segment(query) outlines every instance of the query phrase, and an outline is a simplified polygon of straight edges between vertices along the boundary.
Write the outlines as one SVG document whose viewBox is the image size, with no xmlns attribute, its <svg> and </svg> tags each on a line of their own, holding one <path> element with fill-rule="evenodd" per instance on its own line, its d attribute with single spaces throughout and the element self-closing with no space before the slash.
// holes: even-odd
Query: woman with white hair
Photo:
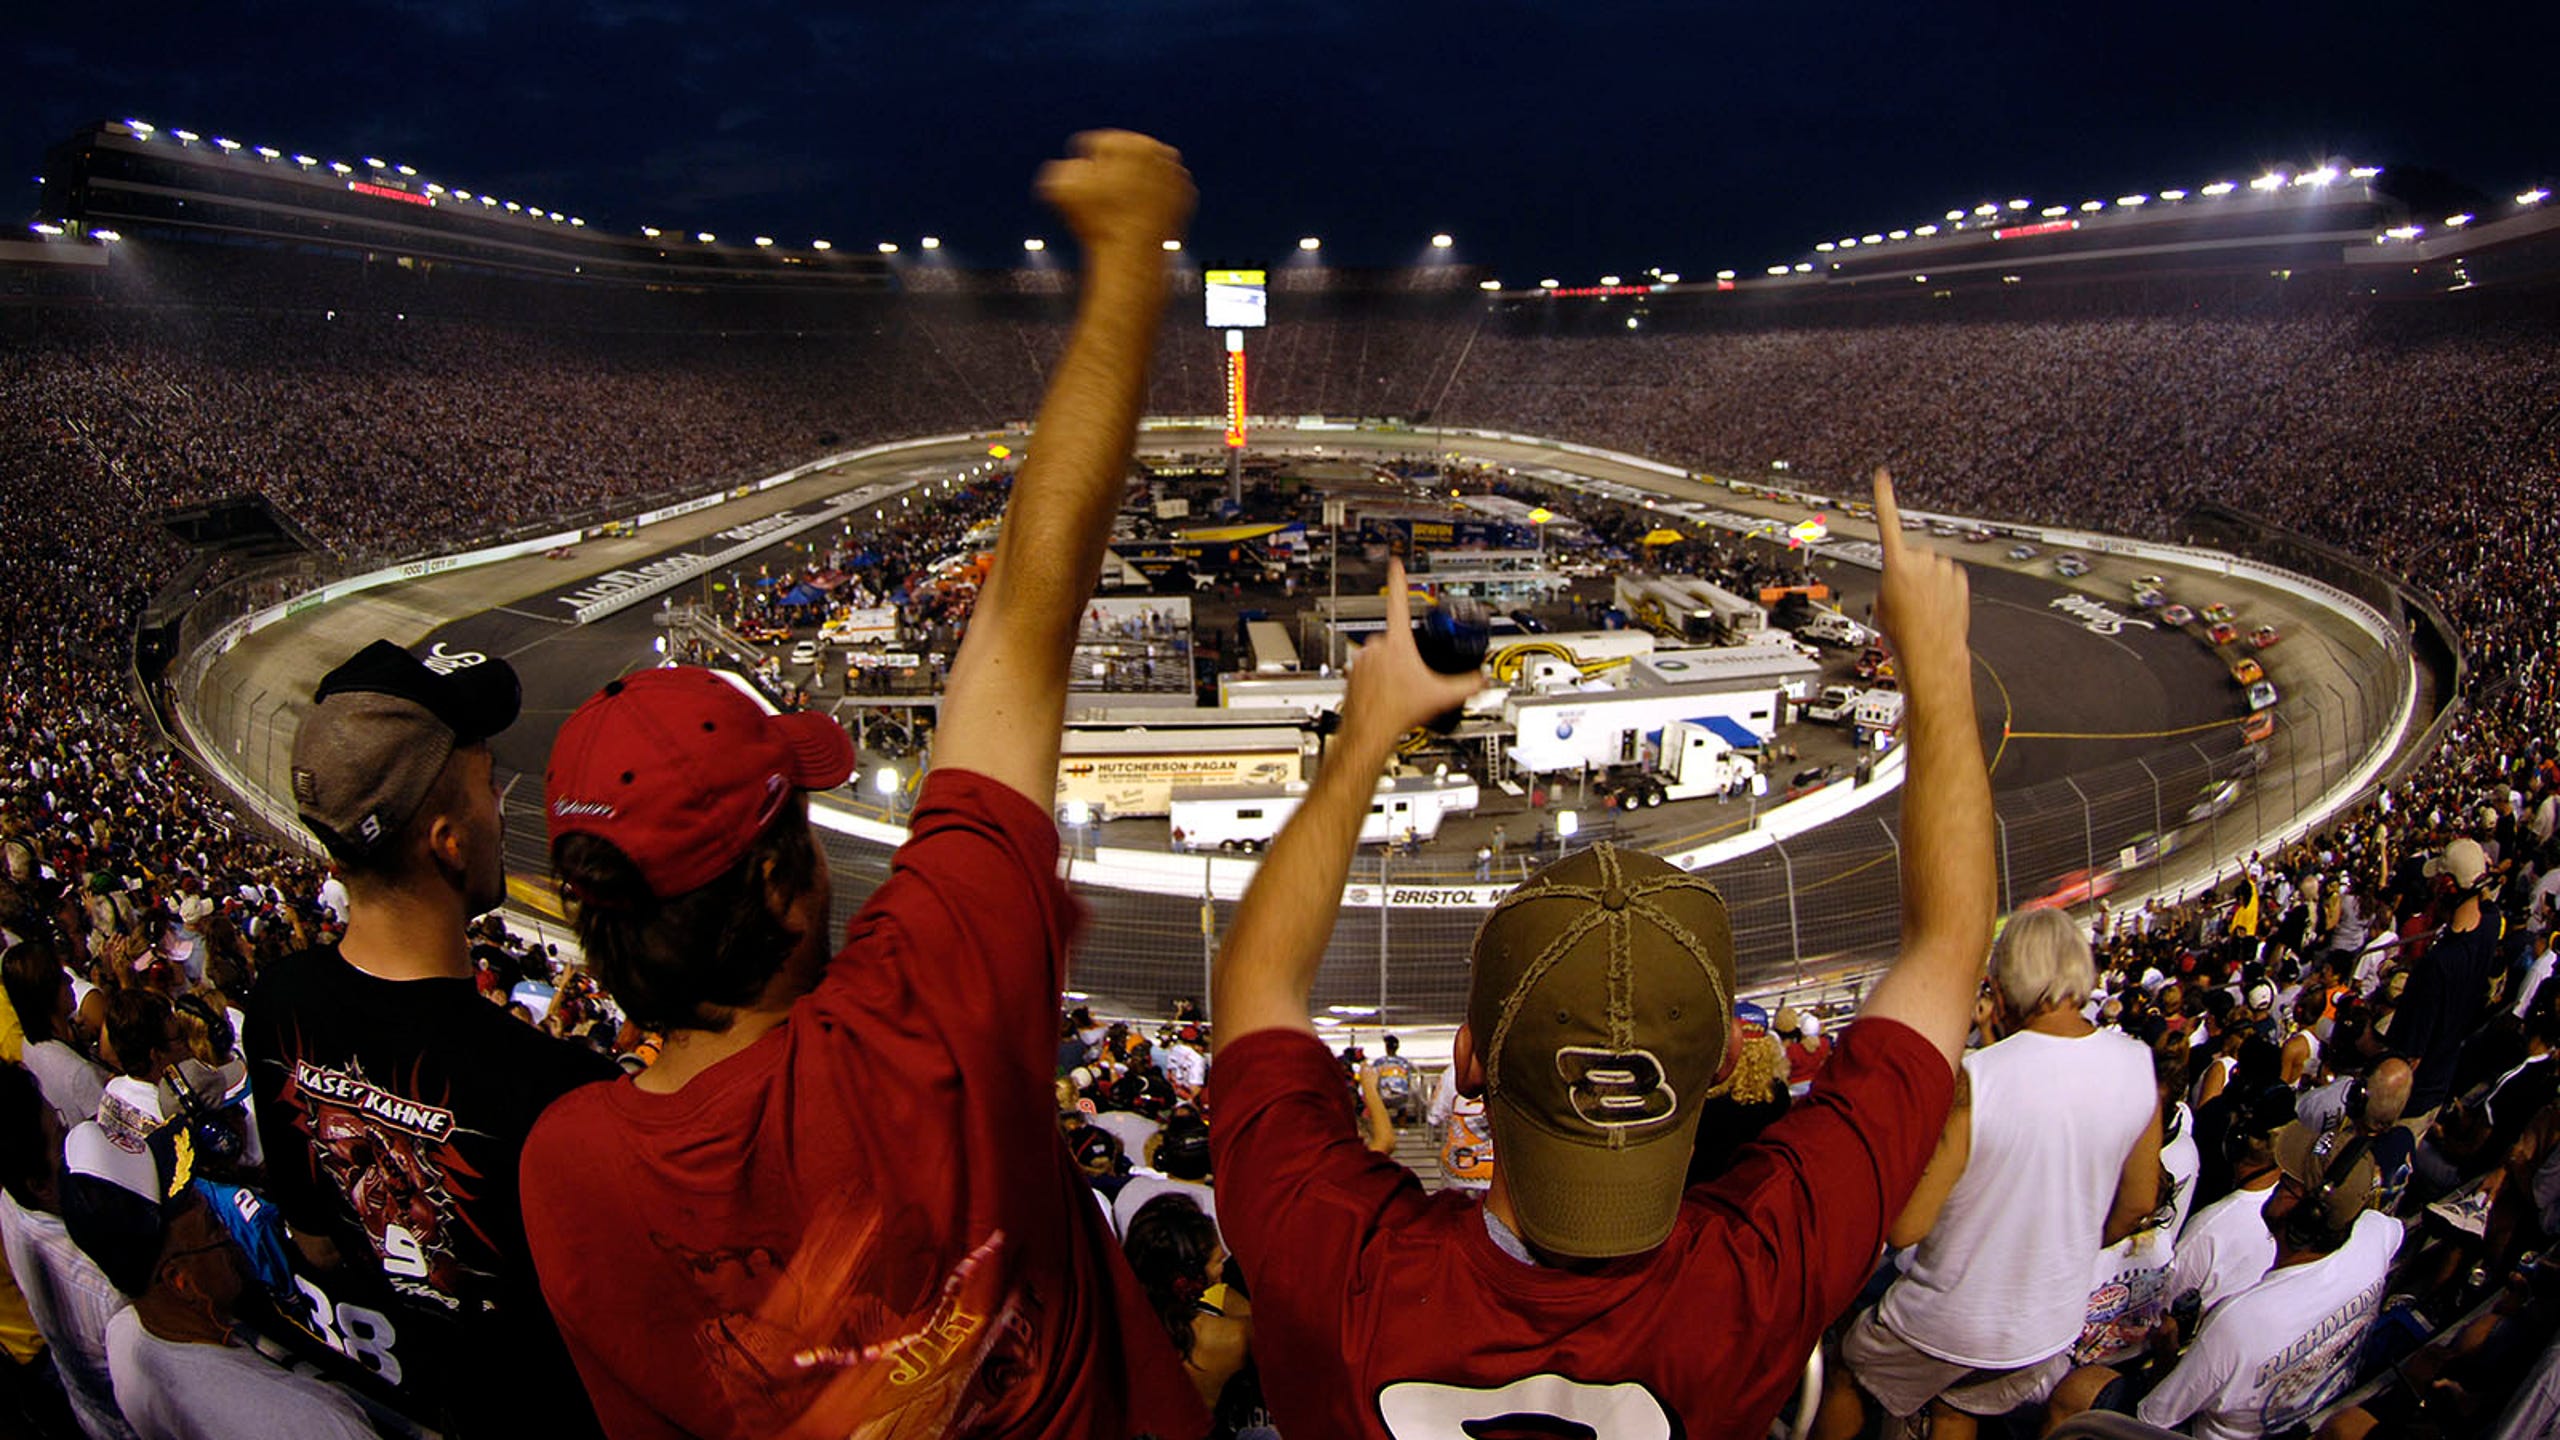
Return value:
<svg viewBox="0 0 2560 1440">
<path fill-rule="evenodd" d="M 2085 930 L 2059 908 L 2033 907 L 2013 913 L 1995 943 L 1990 966 L 1989 1044 L 1966 1054 L 1953 1111 L 1935 1157 L 1889 1239 L 1917 1247 L 1902 1275 L 1875 1306 L 1851 1322 L 1842 1353 L 1855 1388 L 1900 1419 L 1931 1409 L 1936 1435 L 1970 1435 L 1974 1421 L 2040 1402 L 2069 1368 L 2067 1349 L 2081 1332 L 2090 1275 L 2101 1249 L 2137 1230 L 2157 1204 L 2162 1122 L 2149 1050 L 2121 1031 L 2097 1029 L 2082 1013 L 2097 977 Z M 1853 1412 L 1828 1406 L 1824 1432 Z"/>
</svg>

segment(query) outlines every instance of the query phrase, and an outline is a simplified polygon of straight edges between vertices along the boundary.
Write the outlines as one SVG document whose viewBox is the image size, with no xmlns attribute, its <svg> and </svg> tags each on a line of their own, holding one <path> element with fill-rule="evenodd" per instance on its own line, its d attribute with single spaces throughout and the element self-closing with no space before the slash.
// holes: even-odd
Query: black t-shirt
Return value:
<svg viewBox="0 0 2560 1440">
<path fill-rule="evenodd" d="M 2453 1094 L 2462 1043 L 2484 1018 L 2493 971 L 2498 921 L 2486 913 L 2472 930 L 2440 932 L 2414 970 L 2387 1032 L 2391 1052 L 2411 1062 L 2415 1072 L 2405 1114 L 2416 1117 L 2437 1109 Z"/>
<path fill-rule="evenodd" d="M 542 1034 L 479 997 L 470 978 L 391 981 L 367 975 L 324 946 L 270 966 L 248 997 L 245 1036 L 271 1195 L 294 1229 L 332 1238 L 342 1258 L 337 1270 L 310 1278 L 325 1294 L 314 1322 L 326 1338 L 394 1386 L 404 1404 L 460 1435 L 600 1433 L 540 1292 L 524 1240 L 517 1170 L 524 1138 L 544 1107 L 567 1090 L 621 1073 L 610 1059 Z"/>
</svg>

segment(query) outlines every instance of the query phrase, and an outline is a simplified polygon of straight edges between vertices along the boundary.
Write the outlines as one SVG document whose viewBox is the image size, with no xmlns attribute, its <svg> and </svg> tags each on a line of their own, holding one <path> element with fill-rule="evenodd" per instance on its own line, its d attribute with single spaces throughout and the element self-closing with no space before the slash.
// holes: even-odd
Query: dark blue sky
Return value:
<svg viewBox="0 0 2560 1440">
<path fill-rule="evenodd" d="M 2409 4 L 1829 5 L 1430 3 L 1209 4 L 1164 0 L 952 0 L 898 7 L 703 0 L 351 0 L 341 3 L 120 4 L 20 6 L 0 41 L 0 147 L 28 179 L 47 145 L 85 121 L 126 115 L 332 158 L 379 154 L 441 180 L 631 230 L 642 224 L 855 246 L 938 233 L 961 261 L 1010 262 L 1025 234 L 1058 232 L 1027 195 L 1029 171 L 1073 129 L 1108 123 L 1149 129 L 1186 150 L 1203 191 L 1193 250 L 1208 259 L 1279 260 L 1310 232 L 1342 263 L 1404 263 L 1439 229 L 1507 279 L 1763 266 L 1831 236 L 1919 223 L 1984 198 L 2070 202 L 2235 177 L 2320 157 L 2440 169 L 2498 196 L 2560 177 L 2560 130 L 2547 101 L 2560 6 L 2496 4 L 2453 13 Z"/>
</svg>

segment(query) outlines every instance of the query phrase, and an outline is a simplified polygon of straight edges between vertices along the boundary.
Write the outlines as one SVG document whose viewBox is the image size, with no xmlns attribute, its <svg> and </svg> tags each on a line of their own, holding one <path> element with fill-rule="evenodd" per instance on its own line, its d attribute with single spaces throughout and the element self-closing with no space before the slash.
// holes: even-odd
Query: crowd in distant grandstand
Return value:
<svg viewBox="0 0 2560 1440">
<path fill-rule="evenodd" d="M 1925 1359 L 1987 1302 L 1951 1290 L 1881 1306 L 1907 1350 L 1846 1326 L 1844 1386 L 1822 1424 L 1937 1402 L 1944 1425 L 2000 1399 L 2135 1405 L 2126 1386 L 2184 1396 L 2179 1346 L 2199 1365 L 2232 1341 L 2182 1301 L 2247 1295 L 2267 1269 L 2186 1242 L 2230 1198 L 2345 1189 L 2408 1227 L 2382 1256 L 2392 1299 L 2361 1314 L 2364 1350 L 2316 1379 L 2384 1374 L 2438 1329 L 2449 1335 L 2363 1408 L 2391 1424 L 2465 1434 L 2492 1421 L 2560 1328 L 2560 1269 L 2532 1256 L 2560 1234 L 2560 1111 L 2552 966 L 2560 747 L 2548 557 L 2560 551 L 2560 320 L 2534 302 L 2460 298 L 2375 311 L 2341 301 L 2168 315 L 2019 317 L 1559 336 L 1443 310 L 1428 318 L 1334 307 L 1256 342 L 1257 409 L 1412 413 L 1712 465 L 1787 460 L 1798 477 L 1844 477 L 1889 460 L 1916 507 L 2173 539 L 2188 505 L 2218 499 L 2330 541 L 2431 589 L 2461 629 L 2473 680 L 2441 748 L 2403 784 L 2203 899 L 2100 916 L 2088 994 L 2012 994 L 1977 1039 L 2026 1022 L 2142 1042 L 2142 1075 L 2110 1098 L 2161 1113 L 2136 1207 L 2079 1261 L 2093 1289 L 2067 1364 L 1960 1366 L 2034 1372 L 2014 1390 L 1927 1380 Z M 225 1100 L 169 1076 L 236 1063 L 229 1027 L 262 971 L 344 931 L 344 895 L 317 860 L 256 835 L 163 741 L 129 678 L 132 617 L 182 556 L 137 516 L 247 488 L 353 559 L 417 553 L 881 439 L 1028 418 L 1064 346 L 1056 311 L 943 308 L 805 336 L 769 324 L 521 328 L 496 315 L 235 311 L 255 290 L 198 309 L 170 289 L 151 306 L 33 320 L 0 347 L 0 836 L 6 940 L 51 939 L 8 967 L 67 971 L 74 1001 L 57 1026 L 33 984 L 11 986 L 24 1043 L 69 1053 L 37 1092 L 67 1124 L 114 1078 Z M 1114 1027 L 1083 1015 L 1060 1026 L 1058 1116 L 1144 1291 L 1225 1435 L 1288 1417 L 1285 1375 L 1258 1382 L 1246 1287 L 1216 1228 L 1205 1021 Z M 590 980 L 487 931 L 473 953 L 485 995 L 640 1070 L 660 1045 Z M 1751 1040 L 1712 1136 L 1729 1155 L 1808 1092 L 1838 1025 L 1798 1020 Z M 1357 1060 L 1336 1076 L 1376 1148 L 1390 1148 L 1433 1078 Z M 1187 414 L 1219 409 L 1208 341 L 1169 318 L 1148 408 Z M 842 566 L 874 595 L 909 587 L 952 529 L 886 525 Z M 2256 1231 L 2281 1270 L 2371 1262 L 2347 1223 Z M 1985 1199 L 1954 1179 L 1913 1247 L 1922 1289 Z M 118 1394 L 55 1347 L 70 1410 L 87 1433 L 116 1433 Z M 1788 577 L 1703 549 L 1687 559 L 1736 582 Z M 0 1312 L 0 1343 L 25 1362 L 40 1343 Z M 361 1384 L 365 1423 L 397 1429 L 396 1410 Z M 10 1202 L 22 1221 L 40 1197 L 13 1170 Z M 1483 1160 L 1463 1143 L 1443 1151 L 1454 1176 Z M 984 490 L 957 517 L 991 514 L 1004 492 Z M 1207 1226 L 1158 1197 L 1197 1194 Z M 1466 1137 L 1464 1106 L 1433 1107 Z M 48 1414 L 22 1385 L 7 1403 Z"/>
</svg>

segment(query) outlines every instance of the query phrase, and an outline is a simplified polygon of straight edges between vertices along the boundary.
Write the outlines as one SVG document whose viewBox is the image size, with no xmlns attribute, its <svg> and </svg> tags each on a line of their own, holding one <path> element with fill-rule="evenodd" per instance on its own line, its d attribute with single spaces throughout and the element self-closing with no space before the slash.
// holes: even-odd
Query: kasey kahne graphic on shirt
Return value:
<svg viewBox="0 0 2560 1440">
<path fill-rule="evenodd" d="M 1019 1351 L 1025 1337 L 1002 1293 L 1003 1232 L 992 1234 L 942 1275 L 928 1272 L 920 1235 L 883 1237 L 889 1227 L 877 1213 L 854 1215 L 846 1205 L 811 1221 L 791 1262 L 775 1270 L 776 1253 L 767 1247 L 695 1253 L 663 1236 L 652 1237 L 685 1260 L 706 1293 L 726 1306 L 696 1332 L 705 1360 L 746 1433 L 841 1436 L 886 1440 L 941 1435 L 965 1419 L 975 1380 L 980 1404 L 999 1398 L 1021 1366 L 997 1355 L 999 1340 Z"/>
<path fill-rule="evenodd" d="M 405 1095 L 366 1076 L 359 1062 L 340 1070 L 304 1059 L 294 1061 L 283 1099 L 308 1137 L 319 1173 L 336 1189 L 371 1242 L 389 1284 L 403 1295 L 459 1312 L 468 1304 L 485 1309 L 486 1297 L 466 1296 L 467 1277 L 486 1277 L 488 1270 L 465 1259 L 460 1246 L 466 1235 L 484 1258 L 492 1245 L 469 1212 L 481 1175 L 452 1143 L 461 1132 L 451 1108 Z"/>
</svg>

